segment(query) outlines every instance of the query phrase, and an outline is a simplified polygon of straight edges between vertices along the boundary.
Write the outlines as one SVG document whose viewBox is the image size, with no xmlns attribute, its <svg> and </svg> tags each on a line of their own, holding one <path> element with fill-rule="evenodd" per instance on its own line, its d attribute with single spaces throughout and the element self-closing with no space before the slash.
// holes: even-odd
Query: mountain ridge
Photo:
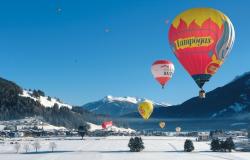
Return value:
<svg viewBox="0 0 250 160">
<path fill-rule="evenodd" d="M 107 96 L 106 96 L 100 100 L 84 104 L 82 107 L 89 111 L 97 114 L 101 114 L 113 117 L 117 117 L 122 116 L 125 114 L 131 113 L 133 112 L 137 112 L 137 108 L 138 104 L 146 100 L 152 101 L 155 107 L 168 107 L 168 105 L 161 103 L 155 102 L 151 100 L 145 98 L 129 97 L 131 96 L 121 97 L 114 97 L 110 95 L 109 95 Z"/>
<path fill-rule="evenodd" d="M 237 77 L 230 82 L 221 87 L 217 87 L 217 88 L 207 93 L 205 99 L 201 99 L 197 97 L 194 97 L 187 100 L 180 104 L 171 106 L 167 108 L 155 108 L 153 113 L 151 117 L 154 118 L 161 118 L 165 117 L 174 118 L 194 118 L 192 117 L 201 118 L 208 118 L 235 117 L 239 117 L 242 115 L 248 114 L 250 111 L 250 72 L 247 72 L 242 75 Z M 138 113 L 130 113 L 132 114 L 125 115 L 125 117 L 138 117 Z"/>
</svg>

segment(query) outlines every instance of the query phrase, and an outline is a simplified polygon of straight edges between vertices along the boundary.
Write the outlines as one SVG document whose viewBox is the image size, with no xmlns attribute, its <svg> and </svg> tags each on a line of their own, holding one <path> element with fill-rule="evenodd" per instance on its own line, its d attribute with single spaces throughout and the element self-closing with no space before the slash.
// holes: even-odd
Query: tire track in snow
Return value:
<svg viewBox="0 0 250 160">
<path fill-rule="evenodd" d="M 211 157 L 219 158 L 225 160 L 248 160 L 246 159 L 245 159 L 238 157 L 235 156 L 230 154 L 229 156 L 233 158 L 226 157 L 221 155 L 213 154 L 211 154 L 199 153 L 201 155 L 205 155 Z"/>
<path fill-rule="evenodd" d="M 177 151 L 177 149 L 173 144 L 169 143 L 168 143 L 171 148 L 175 151 Z"/>
</svg>

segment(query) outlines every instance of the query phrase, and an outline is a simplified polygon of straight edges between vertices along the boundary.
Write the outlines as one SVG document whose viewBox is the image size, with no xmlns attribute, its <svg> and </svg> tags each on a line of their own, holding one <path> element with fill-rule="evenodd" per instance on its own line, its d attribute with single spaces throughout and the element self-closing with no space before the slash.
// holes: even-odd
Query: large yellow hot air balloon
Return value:
<svg viewBox="0 0 250 160">
<path fill-rule="evenodd" d="M 183 12 L 176 17 L 173 21 L 170 27 L 169 32 L 169 43 L 176 57 L 186 70 L 192 77 L 201 90 L 200 91 L 200 97 L 205 99 L 205 91 L 202 89 L 204 84 L 210 80 L 210 79 L 217 71 L 221 66 L 227 57 L 231 50 L 234 42 L 235 37 L 235 33 L 233 25 L 230 20 L 226 15 L 219 11 L 215 9 L 209 8 L 194 8 Z"/>
<path fill-rule="evenodd" d="M 149 119 L 149 118 L 153 111 L 153 105 L 151 101 L 146 100 L 146 101 L 141 102 L 138 107 L 138 110 L 140 114 L 143 118 L 144 119 L 146 120 Z"/>
<path fill-rule="evenodd" d="M 159 124 L 160 128 L 164 128 L 165 126 L 165 122 L 163 121 L 162 120 Z"/>
</svg>

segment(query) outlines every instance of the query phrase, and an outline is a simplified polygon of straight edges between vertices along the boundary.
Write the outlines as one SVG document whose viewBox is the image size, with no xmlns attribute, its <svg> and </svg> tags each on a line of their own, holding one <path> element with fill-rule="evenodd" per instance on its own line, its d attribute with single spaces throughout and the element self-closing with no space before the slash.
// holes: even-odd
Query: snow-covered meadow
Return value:
<svg viewBox="0 0 250 160">
<path fill-rule="evenodd" d="M 68 159 L 77 160 L 123 160 L 151 160 L 155 159 L 160 160 L 167 160 L 165 159 L 174 160 L 250 160 L 250 152 L 236 152 L 228 153 L 214 152 L 210 152 L 210 147 L 209 142 L 196 142 L 192 139 L 195 147 L 195 151 L 190 153 L 183 152 L 183 145 L 186 138 L 180 137 L 142 137 L 144 142 L 145 148 L 142 152 L 136 153 L 129 152 L 128 143 L 130 137 L 87 137 L 82 140 L 78 137 L 73 138 L 62 138 L 38 139 L 41 146 L 38 153 L 36 153 L 32 145 L 35 139 L 31 138 L 23 139 L 8 139 L 0 142 L 0 159 L 3 160 L 70 160 Z M 21 145 L 21 147 L 18 154 L 13 146 L 16 144 L 11 144 L 11 142 L 15 142 L 18 141 Z M 55 142 L 57 146 L 54 153 L 50 152 L 51 148 L 50 147 L 51 142 Z M 23 147 L 26 143 L 30 144 L 29 151 L 30 152 L 26 153 Z"/>
</svg>

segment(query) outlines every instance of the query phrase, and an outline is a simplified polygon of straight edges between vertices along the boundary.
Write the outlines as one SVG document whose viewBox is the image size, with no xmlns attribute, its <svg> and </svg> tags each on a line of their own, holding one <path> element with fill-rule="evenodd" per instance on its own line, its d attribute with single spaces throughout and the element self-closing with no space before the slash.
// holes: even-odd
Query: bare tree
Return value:
<svg viewBox="0 0 250 160">
<path fill-rule="evenodd" d="M 23 148 L 27 154 L 28 150 L 29 152 L 30 147 L 31 146 L 27 143 L 26 142 L 23 146 Z"/>
<path fill-rule="evenodd" d="M 36 151 L 37 152 L 41 147 L 40 142 L 37 140 L 32 144 L 34 148 Z"/>
<path fill-rule="evenodd" d="M 19 152 L 21 145 L 20 143 L 15 143 L 14 146 L 14 148 L 17 154 Z"/>
<path fill-rule="evenodd" d="M 53 153 L 54 151 L 54 150 L 57 146 L 55 142 L 50 142 L 49 147 L 50 148 Z"/>
</svg>

